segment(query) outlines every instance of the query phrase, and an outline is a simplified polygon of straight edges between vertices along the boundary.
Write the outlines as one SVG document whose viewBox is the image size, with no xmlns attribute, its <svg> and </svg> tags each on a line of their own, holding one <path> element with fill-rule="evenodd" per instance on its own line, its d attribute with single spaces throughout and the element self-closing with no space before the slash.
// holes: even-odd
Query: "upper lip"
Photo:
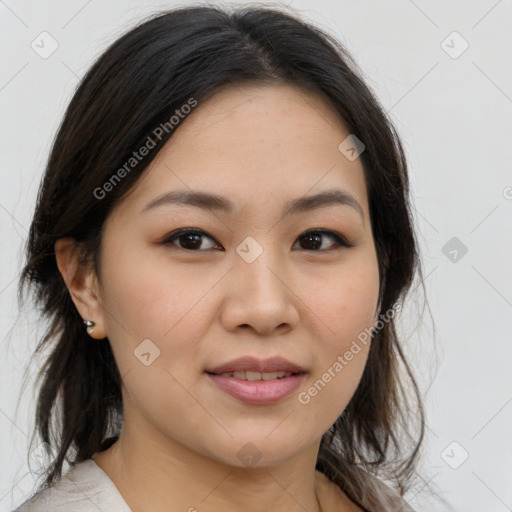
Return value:
<svg viewBox="0 0 512 512">
<path fill-rule="evenodd" d="M 211 369 L 206 370 L 207 373 L 219 374 L 238 371 L 250 371 L 263 373 L 267 373 L 282 371 L 292 373 L 304 373 L 305 369 L 299 365 L 293 363 L 281 357 L 275 357 L 264 360 L 249 356 L 245 356 L 228 362 L 215 367 Z"/>
</svg>

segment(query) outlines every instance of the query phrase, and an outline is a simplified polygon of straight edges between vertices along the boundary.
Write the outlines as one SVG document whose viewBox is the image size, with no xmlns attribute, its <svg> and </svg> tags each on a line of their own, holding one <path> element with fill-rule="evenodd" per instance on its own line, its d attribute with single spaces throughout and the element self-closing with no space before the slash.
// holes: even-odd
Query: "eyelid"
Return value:
<svg viewBox="0 0 512 512">
<path fill-rule="evenodd" d="M 191 228 L 180 228 L 173 231 L 165 236 L 159 243 L 162 245 L 171 245 L 173 241 L 184 235 L 189 234 L 204 236 L 213 240 L 216 244 L 221 245 L 214 237 L 204 230 L 199 228 Z M 196 251 L 188 250 L 188 252 L 203 252 L 205 251 Z M 178 245 L 176 248 L 181 249 Z"/>
<path fill-rule="evenodd" d="M 323 234 L 329 236 L 337 241 L 340 245 L 344 247 L 349 248 L 355 247 L 355 244 L 347 240 L 347 238 L 340 233 L 336 231 L 330 229 L 322 228 L 311 228 L 300 234 L 300 236 L 304 236 L 312 233 L 316 233 Z M 330 249 L 322 251 L 310 251 L 313 252 L 326 252 L 330 250 Z"/>
</svg>

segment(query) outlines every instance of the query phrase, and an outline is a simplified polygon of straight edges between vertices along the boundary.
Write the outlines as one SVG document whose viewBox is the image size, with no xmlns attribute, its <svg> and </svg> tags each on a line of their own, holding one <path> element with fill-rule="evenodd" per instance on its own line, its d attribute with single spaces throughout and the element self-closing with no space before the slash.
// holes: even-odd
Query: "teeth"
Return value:
<svg viewBox="0 0 512 512">
<path fill-rule="evenodd" d="M 279 371 L 277 372 L 268 372 L 260 373 L 262 372 L 244 371 L 237 371 L 235 372 L 228 372 L 220 374 L 221 376 L 226 377 L 233 377 L 242 380 L 254 381 L 261 380 L 267 381 L 269 380 L 280 379 L 291 376 L 293 374 L 290 372 Z"/>
</svg>

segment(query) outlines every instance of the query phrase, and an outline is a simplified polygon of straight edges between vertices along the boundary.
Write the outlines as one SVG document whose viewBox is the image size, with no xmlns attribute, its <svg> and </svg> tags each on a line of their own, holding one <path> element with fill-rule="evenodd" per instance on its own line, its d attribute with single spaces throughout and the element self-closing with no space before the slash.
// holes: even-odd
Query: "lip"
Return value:
<svg viewBox="0 0 512 512">
<path fill-rule="evenodd" d="M 299 373 L 280 379 L 252 381 L 243 380 L 237 378 L 207 373 L 207 375 L 222 391 L 243 402 L 248 404 L 259 405 L 263 405 L 276 403 L 282 400 L 294 392 L 302 383 L 306 376 L 306 373 Z"/>
<path fill-rule="evenodd" d="M 255 372 L 266 373 L 282 371 L 292 373 L 305 373 L 305 369 L 301 366 L 293 363 L 281 357 L 275 357 L 264 360 L 249 356 L 244 356 L 207 370 L 205 371 L 209 374 L 218 374 L 237 371 L 251 371 Z"/>
</svg>

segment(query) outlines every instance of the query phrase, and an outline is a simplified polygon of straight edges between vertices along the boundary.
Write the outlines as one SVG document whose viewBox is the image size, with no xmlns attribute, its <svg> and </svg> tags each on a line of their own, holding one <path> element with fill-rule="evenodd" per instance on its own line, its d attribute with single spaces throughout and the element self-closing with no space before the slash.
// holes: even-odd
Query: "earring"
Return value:
<svg viewBox="0 0 512 512">
<path fill-rule="evenodd" d="M 91 335 L 92 335 L 95 326 L 95 322 L 88 320 L 83 320 L 84 324 L 86 325 L 88 334 Z"/>
</svg>

